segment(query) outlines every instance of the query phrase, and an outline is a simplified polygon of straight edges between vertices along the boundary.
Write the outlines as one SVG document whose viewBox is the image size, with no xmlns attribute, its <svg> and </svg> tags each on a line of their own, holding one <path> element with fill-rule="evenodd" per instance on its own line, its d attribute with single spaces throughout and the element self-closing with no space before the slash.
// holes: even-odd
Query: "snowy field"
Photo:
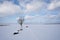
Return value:
<svg viewBox="0 0 60 40">
<path fill-rule="evenodd" d="M 19 34 L 15 35 L 12 34 L 17 31 L 20 27 L 19 24 L 10 24 L 7 26 L 0 26 L 0 40 L 60 40 L 60 25 L 58 24 L 23 24 L 23 31 L 20 31 Z M 30 27 L 26 28 L 26 26 L 27 25 Z"/>
</svg>

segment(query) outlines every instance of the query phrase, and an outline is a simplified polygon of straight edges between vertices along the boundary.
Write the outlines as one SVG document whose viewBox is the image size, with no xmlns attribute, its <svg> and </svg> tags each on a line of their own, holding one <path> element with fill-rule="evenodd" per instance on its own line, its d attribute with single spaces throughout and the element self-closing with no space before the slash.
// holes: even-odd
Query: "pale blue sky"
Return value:
<svg viewBox="0 0 60 40">
<path fill-rule="evenodd" d="M 3 23 L 3 22 L 7 23 L 5 22 L 10 23 L 16 23 L 17 22 L 16 18 L 22 16 L 20 15 L 24 16 L 25 20 L 24 22 L 27 23 L 60 23 L 60 7 L 59 3 L 60 5 L 60 0 L 0 0 L 0 22 Z"/>
</svg>

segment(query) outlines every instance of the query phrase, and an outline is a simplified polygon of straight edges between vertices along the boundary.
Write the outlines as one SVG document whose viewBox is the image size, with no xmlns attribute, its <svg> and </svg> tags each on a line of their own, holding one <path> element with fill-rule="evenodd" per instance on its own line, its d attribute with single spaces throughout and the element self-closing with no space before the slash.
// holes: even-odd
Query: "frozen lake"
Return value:
<svg viewBox="0 0 60 40">
<path fill-rule="evenodd" d="M 24 24 L 23 27 L 23 31 L 20 31 L 20 33 L 16 35 L 13 35 L 13 33 L 17 31 L 20 27 L 19 24 L 11 24 L 7 26 L 0 26 L 0 40 L 60 40 L 60 25 L 58 24 Z M 27 28 L 24 26 L 28 25 L 30 27 Z"/>
</svg>

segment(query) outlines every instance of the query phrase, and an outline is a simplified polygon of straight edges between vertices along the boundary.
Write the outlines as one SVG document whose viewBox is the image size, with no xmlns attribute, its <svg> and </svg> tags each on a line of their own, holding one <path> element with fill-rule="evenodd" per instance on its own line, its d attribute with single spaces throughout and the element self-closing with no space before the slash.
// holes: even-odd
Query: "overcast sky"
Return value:
<svg viewBox="0 0 60 40">
<path fill-rule="evenodd" d="M 4 22 L 7 23 L 5 22 L 10 23 L 16 23 L 17 22 L 17 18 L 21 16 L 23 16 L 25 18 L 25 22 L 28 23 L 60 23 L 60 0 L 0 0 L 0 23 Z"/>
</svg>

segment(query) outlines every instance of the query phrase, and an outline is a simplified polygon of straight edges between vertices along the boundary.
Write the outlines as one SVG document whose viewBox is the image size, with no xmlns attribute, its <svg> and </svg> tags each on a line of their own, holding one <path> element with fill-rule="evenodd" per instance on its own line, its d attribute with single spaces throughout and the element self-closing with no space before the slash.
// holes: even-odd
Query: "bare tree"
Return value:
<svg viewBox="0 0 60 40">
<path fill-rule="evenodd" d="M 19 17 L 18 22 L 21 26 L 21 30 L 22 30 L 22 26 L 24 21 L 24 18 L 23 17 Z"/>
</svg>

